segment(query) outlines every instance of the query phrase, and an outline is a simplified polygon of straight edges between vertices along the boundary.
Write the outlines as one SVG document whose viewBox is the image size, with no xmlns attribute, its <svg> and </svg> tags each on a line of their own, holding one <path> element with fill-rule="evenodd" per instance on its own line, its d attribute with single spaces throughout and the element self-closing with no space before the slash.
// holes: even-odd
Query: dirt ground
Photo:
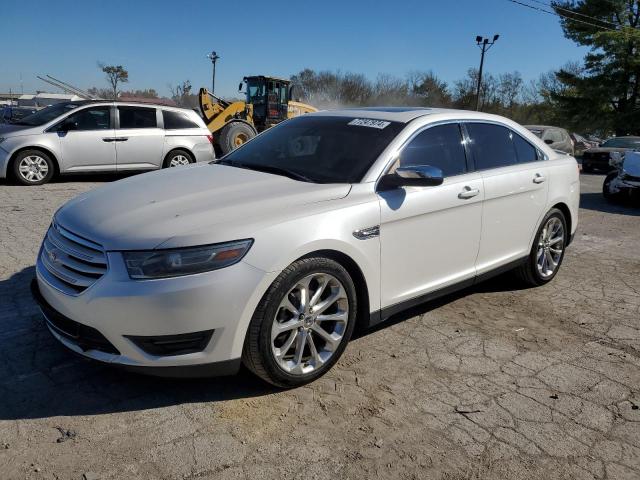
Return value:
<svg viewBox="0 0 640 480">
<path fill-rule="evenodd" d="M 607 205 L 600 193 L 602 175 L 583 175 L 580 224 L 574 244 L 569 248 L 561 272 L 550 285 L 522 291 L 507 275 L 409 312 L 352 341 L 338 365 L 322 379 L 300 390 L 276 391 L 245 373 L 233 378 L 182 381 L 142 377 L 95 365 L 68 353 L 49 336 L 28 291 L 35 255 L 54 210 L 64 201 L 113 177 L 72 178 L 36 189 L 0 184 L 0 479 L 146 479 L 309 478 L 532 479 L 640 479 L 640 208 Z"/>
</svg>

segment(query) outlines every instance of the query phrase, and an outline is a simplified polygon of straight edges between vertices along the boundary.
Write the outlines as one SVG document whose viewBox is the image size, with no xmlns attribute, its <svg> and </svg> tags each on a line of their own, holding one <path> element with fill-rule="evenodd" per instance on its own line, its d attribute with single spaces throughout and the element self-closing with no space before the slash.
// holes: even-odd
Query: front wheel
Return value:
<svg viewBox="0 0 640 480">
<path fill-rule="evenodd" d="M 352 334 L 356 319 L 357 303 L 355 286 L 346 269 L 333 260 L 323 257 L 302 259 L 287 267 L 276 279 L 262 299 L 251 321 L 244 346 L 243 361 L 250 370 L 264 380 L 278 387 L 289 388 L 306 384 L 320 377 L 332 367 L 342 354 Z"/>
<path fill-rule="evenodd" d="M 39 150 L 26 150 L 18 154 L 13 164 L 13 172 L 17 181 L 24 185 L 41 185 L 50 181 L 54 174 L 55 169 L 52 159 L 46 154 Z"/>
<path fill-rule="evenodd" d="M 241 146 L 256 136 L 256 131 L 247 123 L 240 121 L 231 121 L 221 130 L 219 142 L 223 155 L 225 155 L 231 151 Z"/>
<path fill-rule="evenodd" d="M 537 233 L 529 256 L 526 262 L 515 271 L 524 283 L 530 286 L 540 286 L 552 280 L 557 273 L 563 260 L 568 237 L 567 226 L 565 216 L 559 209 L 553 208 L 545 216 Z"/>
</svg>

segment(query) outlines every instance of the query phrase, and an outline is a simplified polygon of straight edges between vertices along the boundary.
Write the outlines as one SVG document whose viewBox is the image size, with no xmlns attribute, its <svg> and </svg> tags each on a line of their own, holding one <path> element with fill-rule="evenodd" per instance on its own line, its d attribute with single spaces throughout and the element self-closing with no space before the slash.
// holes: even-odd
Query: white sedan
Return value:
<svg viewBox="0 0 640 480">
<path fill-rule="evenodd" d="M 555 152 L 528 130 L 505 118 L 474 112 L 435 109 L 379 108 L 319 112 L 292 119 L 268 130 L 219 161 L 146 174 L 118 181 L 77 197 L 56 212 L 37 259 L 37 279 L 31 286 L 52 334 L 69 349 L 96 360 L 152 374 L 194 376 L 236 373 L 242 363 L 265 381 L 281 387 L 298 386 L 322 376 L 340 358 L 357 324 L 363 328 L 383 321 L 396 312 L 511 269 L 528 285 L 541 285 L 554 279 L 578 224 L 579 174 L 575 158 Z"/>
</svg>

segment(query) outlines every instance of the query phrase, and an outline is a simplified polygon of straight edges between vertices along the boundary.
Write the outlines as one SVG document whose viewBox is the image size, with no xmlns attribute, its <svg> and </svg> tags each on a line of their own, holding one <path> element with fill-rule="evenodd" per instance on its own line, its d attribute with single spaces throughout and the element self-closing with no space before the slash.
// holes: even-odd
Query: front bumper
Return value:
<svg viewBox="0 0 640 480">
<path fill-rule="evenodd" d="M 78 295 L 69 295 L 58 290 L 46 280 L 46 271 L 39 256 L 36 268 L 36 279 L 32 287 L 34 297 L 40 306 L 52 335 L 74 352 L 92 359 L 155 375 L 192 376 L 234 374 L 239 368 L 246 329 L 257 304 L 275 276 L 242 262 L 223 269 L 196 275 L 156 280 L 136 281 L 129 279 L 120 254 L 116 252 L 108 252 L 109 266 L 107 273 L 94 284 Z M 198 351 L 176 354 L 161 354 L 161 350 L 150 348 L 149 343 L 139 339 L 167 340 L 199 333 L 210 333 Z"/>
</svg>

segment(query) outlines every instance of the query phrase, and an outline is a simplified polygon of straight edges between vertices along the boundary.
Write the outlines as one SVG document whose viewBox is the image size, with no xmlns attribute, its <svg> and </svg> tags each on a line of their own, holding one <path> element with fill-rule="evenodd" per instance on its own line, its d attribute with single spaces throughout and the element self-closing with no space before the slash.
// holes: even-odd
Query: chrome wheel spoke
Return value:
<svg viewBox="0 0 640 480">
<path fill-rule="evenodd" d="M 290 334 L 285 342 L 278 350 L 276 354 L 276 358 L 282 359 L 288 352 L 296 340 L 298 336 L 298 331 L 294 330 Z"/>
<path fill-rule="evenodd" d="M 339 312 L 331 314 L 323 315 L 319 315 L 315 318 L 318 322 L 327 321 L 346 322 L 348 317 L 348 316 L 347 312 L 339 311 Z"/>
<path fill-rule="evenodd" d="M 312 359 L 313 359 L 315 367 L 317 367 L 323 364 L 324 362 L 321 357 L 315 345 L 315 341 L 313 339 L 313 335 L 309 335 L 307 339 Z"/>
<path fill-rule="evenodd" d="M 331 351 L 335 350 L 339 344 L 342 336 L 335 336 L 331 334 L 326 331 L 320 326 L 315 325 L 312 327 L 312 331 L 317 334 L 325 341 L 327 345 L 331 346 Z"/>
<path fill-rule="evenodd" d="M 308 334 L 306 330 L 302 329 L 297 335 L 297 339 L 295 349 L 294 359 L 294 363 L 295 367 L 301 366 L 303 358 L 304 350 L 307 343 L 307 338 Z"/>
</svg>

